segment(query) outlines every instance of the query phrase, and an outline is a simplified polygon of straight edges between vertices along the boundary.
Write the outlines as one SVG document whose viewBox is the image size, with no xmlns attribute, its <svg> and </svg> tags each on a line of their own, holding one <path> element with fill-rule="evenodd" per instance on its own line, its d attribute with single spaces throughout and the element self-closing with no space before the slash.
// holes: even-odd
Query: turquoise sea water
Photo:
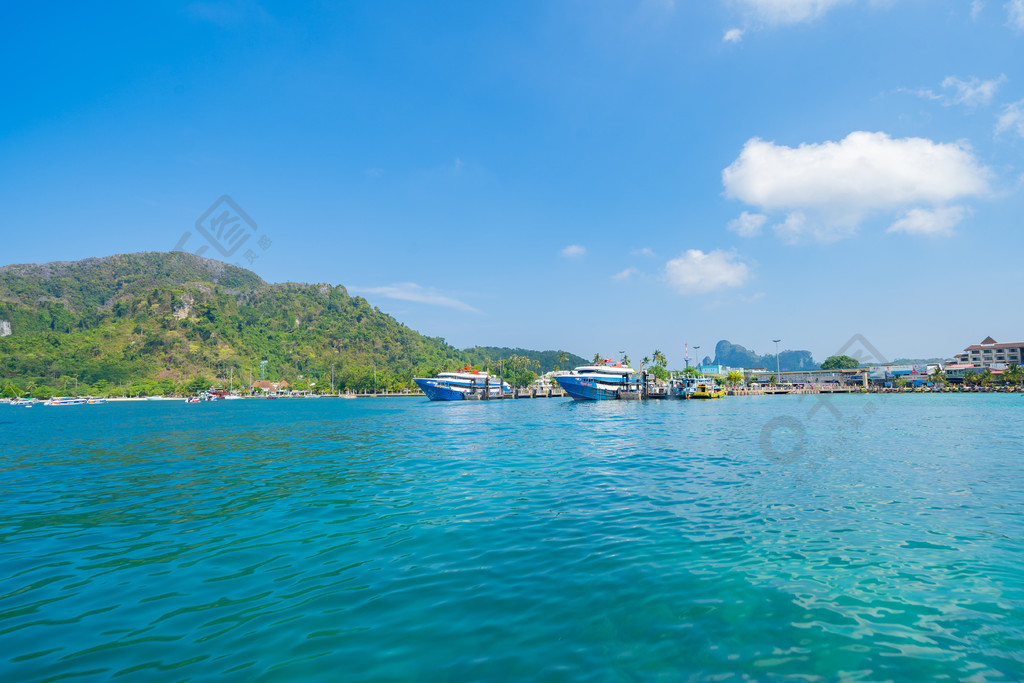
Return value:
<svg viewBox="0 0 1024 683">
<path fill-rule="evenodd" d="M 718 401 L 573 403 L 564 399 L 447 404 L 408 399 L 236 401 L 193 405 L 149 402 L 66 407 L 0 408 L 0 680 L 494 680 L 625 681 L 730 678 L 824 680 L 1024 680 L 1024 398 L 1012 395 L 895 395 L 871 396 L 730 398 Z"/>
</svg>

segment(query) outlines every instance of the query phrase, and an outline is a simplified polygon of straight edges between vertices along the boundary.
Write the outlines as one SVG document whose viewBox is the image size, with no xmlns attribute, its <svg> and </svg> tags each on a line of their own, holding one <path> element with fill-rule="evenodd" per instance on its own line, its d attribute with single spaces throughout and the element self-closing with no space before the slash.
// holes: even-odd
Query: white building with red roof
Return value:
<svg viewBox="0 0 1024 683">
<path fill-rule="evenodd" d="M 958 364 L 970 365 L 975 367 L 992 368 L 1004 368 L 1012 364 L 1024 364 L 1024 342 L 998 343 L 991 337 L 986 337 L 981 343 L 969 346 L 961 354 L 957 354 L 954 358 Z"/>
</svg>

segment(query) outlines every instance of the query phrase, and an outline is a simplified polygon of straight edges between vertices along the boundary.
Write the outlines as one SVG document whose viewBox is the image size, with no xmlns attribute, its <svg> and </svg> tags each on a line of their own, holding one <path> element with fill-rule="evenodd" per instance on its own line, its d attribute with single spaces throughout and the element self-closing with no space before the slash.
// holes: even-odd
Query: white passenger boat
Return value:
<svg viewBox="0 0 1024 683">
<path fill-rule="evenodd" d="M 641 378 L 632 368 L 623 366 L 619 363 L 612 364 L 610 359 L 601 364 L 579 366 L 568 374 L 555 377 L 560 387 L 575 400 L 607 400 L 621 398 L 624 394 L 639 393 L 641 386 Z"/>
<path fill-rule="evenodd" d="M 414 378 L 414 382 L 422 389 L 429 399 L 437 401 L 464 400 L 468 398 L 498 398 L 511 397 L 512 391 L 511 386 L 499 377 L 486 372 L 481 372 L 470 367 L 465 367 L 459 372 L 442 372 L 433 378 Z"/>
</svg>

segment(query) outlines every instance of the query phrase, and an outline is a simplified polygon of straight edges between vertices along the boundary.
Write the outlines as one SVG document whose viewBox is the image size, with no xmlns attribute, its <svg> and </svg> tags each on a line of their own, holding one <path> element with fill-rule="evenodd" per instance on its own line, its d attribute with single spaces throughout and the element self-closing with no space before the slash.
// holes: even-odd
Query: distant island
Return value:
<svg viewBox="0 0 1024 683">
<path fill-rule="evenodd" d="M 716 344 L 713 364 L 737 368 L 746 368 L 751 369 L 762 368 L 770 370 L 776 370 L 776 365 L 782 372 L 820 369 L 819 365 L 814 362 L 811 352 L 804 350 L 784 350 L 779 352 L 777 360 L 775 352 L 761 355 L 742 346 L 733 344 L 726 340 L 721 340 Z"/>
<path fill-rule="evenodd" d="M 251 271 L 184 252 L 124 254 L 78 261 L 0 267 L 0 394 L 30 394 L 42 399 L 55 394 L 123 395 L 187 393 L 217 385 L 242 388 L 263 377 L 298 390 L 394 391 L 414 388 L 412 378 L 470 365 L 491 369 L 512 383 L 526 385 L 540 373 L 583 365 L 586 359 L 568 352 L 489 347 L 457 349 L 441 338 L 423 336 L 340 286 L 295 283 L 269 284 Z"/>
</svg>

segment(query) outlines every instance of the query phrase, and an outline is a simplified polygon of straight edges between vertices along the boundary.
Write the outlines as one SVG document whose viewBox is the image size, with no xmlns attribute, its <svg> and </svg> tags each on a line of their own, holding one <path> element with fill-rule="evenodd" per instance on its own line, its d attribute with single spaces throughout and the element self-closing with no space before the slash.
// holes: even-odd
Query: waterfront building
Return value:
<svg viewBox="0 0 1024 683">
<path fill-rule="evenodd" d="M 947 380 L 954 382 L 962 382 L 966 373 L 979 374 L 984 370 L 979 366 L 975 366 L 969 363 L 947 363 L 944 368 L 944 374 Z"/>
<path fill-rule="evenodd" d="M 991 337 L 986 337 L 981 343 L 969 346 L 962 353 L 955 356 L 956 364 L 969 365 L 976 367 L 1001 369 L 1013 364 L 1024 364 L 1024 342 L 998 343 Z"/>
<path fill-rule="evenodd" d="M 890 364 L 869 366 L 869 382 L 874 385 L 883 386 L 889 386 L 897 380 L 901 379 L 911 386 L 921 386 L 932 381 L 930 376 L 942 368 L 940 364 Z"/>
<path fill-rule="evenodd" d="M 251 391 L 261 390 L 265 393 L 272 394 L 282 393 L 288 389 L 289 385 L 287 381 L 273 382 L 266 380 L 260 380 L 252 383 L 250 387 Z"/>
</svg>

